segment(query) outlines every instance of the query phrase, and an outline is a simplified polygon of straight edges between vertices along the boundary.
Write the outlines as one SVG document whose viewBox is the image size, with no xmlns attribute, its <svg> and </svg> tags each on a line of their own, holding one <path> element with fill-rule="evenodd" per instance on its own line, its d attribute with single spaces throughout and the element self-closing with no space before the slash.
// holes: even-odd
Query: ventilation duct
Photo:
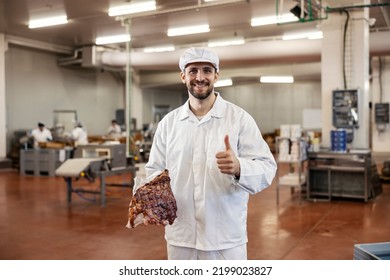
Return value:
<svg viewBox="0 0 390 280">
<path fill-rule="evenodd" d="M 84 68 L 106 68 L 110 70 L 122 70 L 126 65 L 127 61 L 129 57 L 128 53 L 121 51 L 116 51 L 99 46 L 87 46 L 75 50 L 73 55 L 69 57 L 63 57 L 58 59 L 58 66 L 76 66 Z"/>
<path fill-rule="evenodd" d="M 83 47 L 82 50 L 82 61 L 81 66 L 84 67 L 90 68 L 99 67 L 101 66 L 101 54 L 98 50 L 96 46 L 90 46 L 86 47 Z"/>
<path fill-rule="evenodd" d="M 129 54 L 126 52 L 104 51 L 103 53 L 102 51 L 101 60 L 102 64 L 105 65 L 113 67 L 125 67 L 128 59 L 129 59 Z"/>
</svg>

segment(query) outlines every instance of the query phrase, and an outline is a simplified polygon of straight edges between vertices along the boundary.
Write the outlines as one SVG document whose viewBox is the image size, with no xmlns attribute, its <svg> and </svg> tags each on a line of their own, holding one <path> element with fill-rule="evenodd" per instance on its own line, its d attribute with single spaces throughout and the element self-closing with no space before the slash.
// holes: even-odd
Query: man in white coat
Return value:
<svg viewBox="0 0 390 280">
<path fill-rule="evenodd" d="M 38 123 L 38 127 L 32 130 L 29 134 L 29 136 L 33 138 L 34 142 L 34 148 L 39 148 L 39 143 L 44 143 L 50 141 L 52 141 L 52 135 L 49 129 L 46 128 L 44 123 L 40 122 Z"/>
<path fill-rule="evenodd" d="M 173 224 L 165 226 L 165 237 L 167 241 L 168 260 L 187 259 L 220 260 L 225 259 L 247 260 L 247 212 L 249 195 L 260 192 L 271 184 L 277 168 L 275 160 L 254 119 L 243 109 L 223 99 L 220 93 L 213 90 L 219 75 L 219 57 L 214 53 L 205 49 L 191 48 L 184 52 L 179 63 L 181 80 L 187 87 L 188 99 L 185 104 L 169 113 L 160 122 L 155 133 L 149 160 L 145 167 L 148 176 L 165 169 L 169 170 L 171 185 L 177 204 L 177 217 Z"/>
<path fill-rule="evenodd" d="M 88 138 L 87 133 L 80 122 L 78 122 L 72 132 L 72 140 L 74 140 L 74 144 L 76 148 L 78 146 L 80 145 L 84 145 L 88 144 Z"/>
</svg>

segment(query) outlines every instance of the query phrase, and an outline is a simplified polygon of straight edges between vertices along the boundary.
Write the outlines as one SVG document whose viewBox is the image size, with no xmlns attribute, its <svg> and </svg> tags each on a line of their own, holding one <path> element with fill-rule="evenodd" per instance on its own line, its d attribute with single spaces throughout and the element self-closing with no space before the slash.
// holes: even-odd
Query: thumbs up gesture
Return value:
<svg viewBox="0 0 390 280">
<path fill-rule="evenodd" d="M 216 155 L 217 162 L 218 168 L 219 168 L 221 173 L 225 174 L 234 175 L 237 177 L 241 176 L 240 175 L 240 164 L 231 147 L 229 140 L 229 136 L 226 134 L 224 140 L 225 144 L 225 151 L 218 152 Z"/>
</svg>

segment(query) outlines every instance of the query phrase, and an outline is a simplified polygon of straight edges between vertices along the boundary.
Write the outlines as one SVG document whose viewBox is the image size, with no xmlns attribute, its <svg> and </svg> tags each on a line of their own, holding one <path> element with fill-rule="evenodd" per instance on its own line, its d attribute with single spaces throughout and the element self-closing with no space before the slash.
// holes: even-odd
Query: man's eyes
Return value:
<svg viewBox="0 0 390 280">
<path fill-rule="evenodd" d="M 212 69 L 206 69 L 200 70 L 196 69 L 192 69 L 188 72 L 191 74 L 197 74 L 198 72 L 202 72 L 208 74 L 212 73 Z"/>
</svg>

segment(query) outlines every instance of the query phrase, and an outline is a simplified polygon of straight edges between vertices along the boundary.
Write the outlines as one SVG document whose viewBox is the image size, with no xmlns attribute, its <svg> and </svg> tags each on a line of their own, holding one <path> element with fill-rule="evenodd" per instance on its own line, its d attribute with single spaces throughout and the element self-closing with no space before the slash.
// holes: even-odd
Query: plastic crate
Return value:
<svg viewBox="0 0 390 280">
<path fill-rule="evenodd" d="M 375 243 L 359 244 L 355 244 L 354 247 L 354 260 L 390 260 L 390 242 L 385 242 L 381 243 Z"/>
</svg>

